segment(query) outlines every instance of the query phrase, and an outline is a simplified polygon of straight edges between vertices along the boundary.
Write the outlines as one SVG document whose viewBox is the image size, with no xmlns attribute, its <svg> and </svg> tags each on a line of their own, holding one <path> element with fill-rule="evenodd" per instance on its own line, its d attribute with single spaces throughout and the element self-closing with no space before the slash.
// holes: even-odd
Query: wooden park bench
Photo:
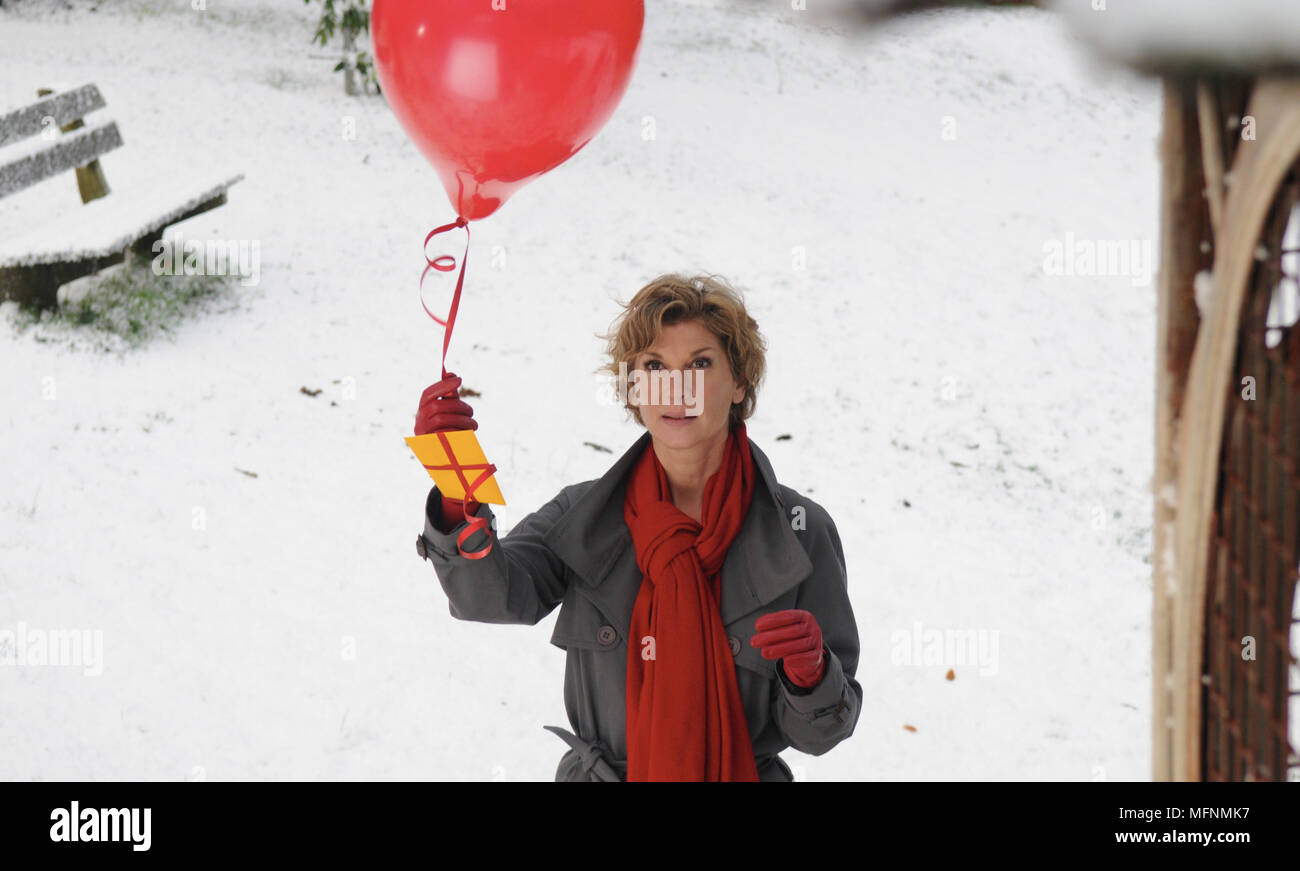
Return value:
<svg viewBox="0 0 1300 871">
<path fill-rule="evenodd" d="M 133 190 L 111 197 L 97 157 L 124 145 L 116 123 L 110 121 L 86 126 L 83 116 L 106 105 L 96 85 L 90 84 L 74 89 L 48 94 L 31 104 L 0 115 L 0 200 L 74 168 L 83 205 L 74 212 L 49 217 L 35 216 L 31 228 L 9 238 L 0 238 L 0 297 L 46 308 L 56 306 L 59 286 L 124 260 L 129 249 L 148 258 L 167 227 L 226 203 L 228 189 L 244 177 L 238 174 L 175 183 L 175 174 L 159 174 L 160 181 L 149 189 Z"/>
</svg>

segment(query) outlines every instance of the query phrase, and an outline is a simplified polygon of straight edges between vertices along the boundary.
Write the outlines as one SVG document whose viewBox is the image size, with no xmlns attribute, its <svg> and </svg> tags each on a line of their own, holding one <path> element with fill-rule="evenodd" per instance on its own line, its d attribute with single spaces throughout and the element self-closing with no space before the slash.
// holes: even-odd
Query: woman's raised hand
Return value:
<svg viewBox="0 0 1300 871">
<path fill-rule="evenodd" d="M 462 378 L 449 372 L 446 378 L 426 388 L 421 396 L 415 423 L 415 436 L 450 430 L 477 430 L 479 421 L 474 420 L 472 408 L 458 396 Z M 464 521 L 465 513 L 476 514 L 479 503 L 473 500 L 467 502 L 442 495 L 442 511 L 440 527 L 444 532 L 449 532 Z"/>
<path fill-rule="evenodd" d="M 473 417 L 472 408 L 459 397 L 461 378 L 453 373 L 448 373 L 446 378 L 426 388 L 421 396 L 416 416 L 415 435 L 423 435 L 445 430 L 476 430 L 479 424 Z"/>
</svg>

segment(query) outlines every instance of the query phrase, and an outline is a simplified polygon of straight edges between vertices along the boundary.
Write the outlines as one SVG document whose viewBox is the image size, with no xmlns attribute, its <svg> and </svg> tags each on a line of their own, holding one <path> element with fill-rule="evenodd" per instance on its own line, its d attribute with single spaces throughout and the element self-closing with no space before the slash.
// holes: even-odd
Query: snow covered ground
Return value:
<svg viewBox="0 0 1300 871">
<path fill-rule="evenodd" d="M 599 476 L 641 431 L 597 396 L 602 331 L 636 288 L 665 270 L 715 271 L 742 287 L 769 344 L 769 373 L 748 429 L 786 483 L 829 508 L 843 539 L 862 647 L 863 712 L 854 736 L 822 758 L 786 751 L 800 780 L 1148 779 L 1155 263 L 1108 275 L 1053 274 L 1048 254 L 1110 239 L 1156 251 L 1158 86 L 1096 67 L 1053 14 L 1031 8 L 922 14 L 854 40 L 786 13 L 718 0 L 657 0 L 648 6 L 639 66 L 617 114 L 585 149 L 474 226 L 465 294 L 448 364 L 483 396 L 471 400 L 509 505 L 499 511 L 503 532 L 567 484 Z M 29 103 L 39 85 L 98 83 L 127 144 L 102 160 L 114 195 L 221 167 L 244 173 L 227 206 L 183 224 L 185 236 L 258 241 L 262 268 L 236 307 L 186 323 L 174 340 L 109 355 L 0 327 L 0 629 L 101 631 L 102 674 L 73 667 L 0 666 L 0 777 L 7 779 L 551 779 L 565 746 L 541 725 L 567 725 L 561 694 L 564 653 L 548 643 L 554 614 L 535 628 L 455 621 L 432 571 L 413 551 L 429 481 L 405 446 L 421 389 L 437 379 L 441 335 L 416 298 L 424 233 L 454 216 L 437 181 L 380 98 L 349 98 L 311 40 L 314 12 L 299 2 L 209 0 L 201 13 L 188 0 L 30 1 L 0 11 L 0 107 Z M 0 236 L 78 203 L 70 175 L 0 202 Z M 902 655 L 932 643 L 932 632 L 982 639 L 989 660 L 906 664 Z"/>
</svg>

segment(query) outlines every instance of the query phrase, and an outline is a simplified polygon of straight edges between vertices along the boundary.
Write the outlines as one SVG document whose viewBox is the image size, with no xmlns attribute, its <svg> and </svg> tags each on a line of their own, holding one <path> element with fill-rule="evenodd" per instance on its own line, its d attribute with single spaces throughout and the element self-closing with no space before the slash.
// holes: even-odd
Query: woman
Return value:
<svg viewBox="0 0 1300 871">
<path fill-rule="evenodd" d="M 572 731 L 546 726 L 569 744 L 555 780 L 738 780 L 791 781 L 791 772 L 777 753 L 788 747 L 820 756 L 854 732 L 863 693 L 855 677 L 860 643 L 847 591 L 843 549 L 835 525 L 822 506 L 777 482 L 767 457 L 748 438 L 744 421 L 752 414 L 764 367 L 764 342 L 738 294 L 718 279 L 667 274 L 648 283 L 626 305 L 608 336 L 608 370 L 625 390 L 625 406 L 647 431 L 601 478 L 569 485 L 497 541 L 494 515 L 487 503 L 460 503 L 431 490 L 417 551 L 432 562 L 455 618 L 491 623 L 536 624 L 560 604 L 551 642 L 567 651 L 565 701 Z M 459 377 L 452 375 L 423 391 L 415 433 L 478 428 L 470 407 L 458 397 Z M 488 524 L 459 543 L 467 514 Z"/>
</svg>

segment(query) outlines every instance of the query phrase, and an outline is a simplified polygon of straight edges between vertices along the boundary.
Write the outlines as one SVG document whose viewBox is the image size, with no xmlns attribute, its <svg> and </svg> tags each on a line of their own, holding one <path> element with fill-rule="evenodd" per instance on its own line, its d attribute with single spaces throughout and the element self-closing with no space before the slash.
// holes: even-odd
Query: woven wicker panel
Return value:
<svg viewBox="0 0 1300 871">
<path fill-rule="evenodd" d="M 1300 669 L 1297 664 L 1300 617 L 1296 611 L 1297 583 L 1300 579 L 1300 326 L 1294 326 L 1300 307 L 1300 165 L 1296 163 L 1283 181 L 1264 226 L 1240 321 L 1233 381 L 1229 385 L 1207 571 L 1202 778 L 1217 781 L 1278 781 L 1300 779 L 1300 757 L 1292 731 L 1300 724 Z M 1245 398 L 1248 377 L 1253 379 L 1254 399 Z"/>
</svg>

